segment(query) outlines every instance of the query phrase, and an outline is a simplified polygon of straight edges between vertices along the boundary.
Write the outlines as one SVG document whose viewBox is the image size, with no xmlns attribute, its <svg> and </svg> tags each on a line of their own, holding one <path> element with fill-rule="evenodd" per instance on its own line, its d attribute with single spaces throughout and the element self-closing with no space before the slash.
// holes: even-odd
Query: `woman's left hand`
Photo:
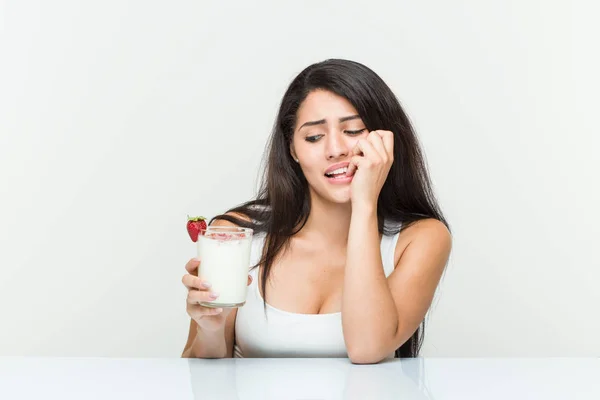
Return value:
<svg viewBox="0 0 600 400">
<path fill-rule="evenodd" d="M 393 157 L 394 139 L 392 131 L 381 130 L 377 130 L 369 133 L 366 139 L 359 140 L 352 151 L 350 163 L 346 176 L 350 176 L 354 175 L 351 185 L 351 200 L 353 208 L 364 206 L 376 208 L 379 195 L 394 160 Z"/>
</svg>

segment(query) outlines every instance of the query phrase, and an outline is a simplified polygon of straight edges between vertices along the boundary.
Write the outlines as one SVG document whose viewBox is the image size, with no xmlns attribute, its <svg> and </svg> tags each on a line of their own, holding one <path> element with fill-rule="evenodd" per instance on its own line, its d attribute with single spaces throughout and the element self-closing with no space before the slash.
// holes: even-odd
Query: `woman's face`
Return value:
<svg viewBox="0 0 600 400">
<path fill-rule="evenodd" d="M 301 105 L 297 113 L 297 120 L 290 149 L 293 158 L 298 159 L 299 164 L 309 184 L 312 194 L 334 203 L 346 203 L 350 201 L 350 186 L 351 178 L 340 178 L 326 176 L 326 172 L 337 164 L 347 165 L 351 157 L 351 152 L 360 138 L 365 138 L 368 134 L 366 127 L 353 106 L 348 100 L 331 92 L 323 90 L 315 90 L 310 93 Z"/>
</svg>

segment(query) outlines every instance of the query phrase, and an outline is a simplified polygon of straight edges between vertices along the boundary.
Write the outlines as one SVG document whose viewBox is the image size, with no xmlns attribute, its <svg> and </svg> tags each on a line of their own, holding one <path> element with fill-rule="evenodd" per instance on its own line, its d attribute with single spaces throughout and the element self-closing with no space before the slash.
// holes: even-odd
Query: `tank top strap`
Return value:
<svg viewBox="0 0 600 400">
<path fill-rule="evenodd" d="M 400 232 L 393 235 L 383 235 L 381 241 L 381 253 L 384 271 L 387 278 L 394 270 L 395 268 L 395 250 L 398 240 Z"/>
</svg>

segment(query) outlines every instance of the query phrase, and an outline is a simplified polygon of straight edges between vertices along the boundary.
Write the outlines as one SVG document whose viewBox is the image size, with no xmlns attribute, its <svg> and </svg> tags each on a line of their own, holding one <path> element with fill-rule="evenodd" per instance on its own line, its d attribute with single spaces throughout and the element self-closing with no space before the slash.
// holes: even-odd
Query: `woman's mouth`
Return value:
<svg viewBox="0 0 600 400">
<path fill-rule="evenodd" d="M 342 167 L 335 170 L 324 174 L 329 178 L 333 178 L 342 176 L 346 176 L 345 175 L 348 169 L 348 167 Z"/>
<path fill-rule="evenodd" d="M 346 183 L 351 182 L 353 177 L 348 177 L 347 178 L 346 173 L 348 169 L 347 167 L 344 167 L 340 168 L 325 174 L 325 176 L 330 183 Z"/>
</svg>

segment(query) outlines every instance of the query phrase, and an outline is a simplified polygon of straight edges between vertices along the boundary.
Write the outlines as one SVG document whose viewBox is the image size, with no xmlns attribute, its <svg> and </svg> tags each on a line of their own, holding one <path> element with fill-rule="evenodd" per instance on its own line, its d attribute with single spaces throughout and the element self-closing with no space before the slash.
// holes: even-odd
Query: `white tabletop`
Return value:
<svg viewBox="0 0 600 400">
<path fill-rule="evenodd" d="M 530 399 L 600 399 L 600 358 L 496 359 L 454 359 L 446 358 L 393 360 L 374 365 L 353 365 L 346 359 L 219 359 L 215 360 L 177 359 L 51 358 L 0 357 L 0 399 L 216 399 L 223 400 L 312 399 L 459 399 L 463 400 Z"/>
</svg>

